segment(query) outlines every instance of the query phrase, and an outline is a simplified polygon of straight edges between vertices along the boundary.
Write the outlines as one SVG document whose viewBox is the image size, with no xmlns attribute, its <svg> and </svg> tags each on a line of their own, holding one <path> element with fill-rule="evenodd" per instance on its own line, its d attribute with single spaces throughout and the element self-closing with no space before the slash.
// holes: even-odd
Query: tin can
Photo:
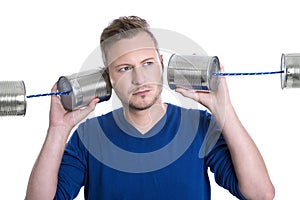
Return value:
<svg viewBox="0 0 300 200">
<path fill-rule="evenodd" d="M 26 112 L 26 105 L 27 107 L 26 98 L 26 92 L 25 85 L 23 81 L 0 81 L 0 116 L 24 116 Z"/>
<path fill-rule="evenodd" d="M 63 107 L 67 110 L 71 111 L 86 106 L 96 97 L 100 98 L 99 102 L 109 100 L 112 92 L 112 88 L 109 79 L 109 75 L 105 69 L 92 69 L 94 70 L 89 70 L 81 72 L 67 76 L 61 76 L 58 81 L 58 91 L 63 92 L 69 92 L 69 94 L 60 96 Z"/>
<path fill-rule="evenodd" d="M 300 53 L 291 53 L 287 54 L 282 54 L 281 61 L 281 70 L 284 72 L 282 73 L 281 74 L 281 85 L 282 89 L 287 88 L 300 88 Z"/>
<path fill-rule="evenodd" d="M 174 90 L 177 86 L 182 87 L 189 89 L 204 91 L 216 91 L 218 87 L 219 83 L 219 78 L 216 74 L 220 72 L 220 65 L 219 60 L 217 56 L 210 56 L 188 55 L 179 55 L 173 54 L 170 58 L 168 65 L 167 74 L 168 83 L 170 88 Z"/>
</svg>

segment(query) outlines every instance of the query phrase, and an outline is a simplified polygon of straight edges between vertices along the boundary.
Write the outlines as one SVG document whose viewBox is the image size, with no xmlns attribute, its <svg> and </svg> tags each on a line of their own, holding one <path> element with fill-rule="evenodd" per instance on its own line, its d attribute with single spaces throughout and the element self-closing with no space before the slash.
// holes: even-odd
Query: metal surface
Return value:
<svg viewBox="0 0 300 200">
<path fill-rule="evenodd" d="M 19 115 L 24 116 L 26 112 L 26 92 L 25 85 L 23 81 L 0 81 L 0 116 L 14 116 Z"/>
<path fill-rule="evenodd" d="M 108 73 L 103 69 L 91 70 L 81 72 L 67 76 L 63 76 L 59 78 L 58 83 L 58 90 L 61 92 L 70 92 L 69 95 L 60 95 L 62 104 L 66 110 L 75 110 L 79 108 L 83 107 L 89 104 L 91 100 L 97 97 L 101 100 L 99 102 L 107 100 L 110 98 L 112 90 L 109 80 Z"/>
<path fill-rule="evenodd" d="M 214 56 L 208 56 L 186 55 L 179 55 L 173 54 L 170 59 L 168 65 L 167 73 L 169 88 L 174 89 L 177 87 L 182 87 L 190 89 L 208 91 L 216 91 L 218 87 L 219 81 L 219 76 L 214 76 L 212 75 L 220 72 L 220 65 L 218 57 Z"/>
<path fill-rule="evenodd" d="M 281 69 L 283 72 L 281 75 L 281 85 L 282 89 L 287 88 L 300 88 L 300 54 L 298 53 L 291 53 L 287 54 L 282 54 L 281 61 Z"/>
</svg>

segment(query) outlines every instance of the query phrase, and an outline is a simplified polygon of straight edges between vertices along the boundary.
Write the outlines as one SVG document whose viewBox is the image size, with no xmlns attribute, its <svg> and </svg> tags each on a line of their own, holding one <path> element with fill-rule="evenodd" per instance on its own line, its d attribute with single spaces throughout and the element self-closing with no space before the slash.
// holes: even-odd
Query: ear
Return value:
<svg viewBox="0 0 300 200">
<path fill-rule="evenodd" d="M 105 66 L 104 74 L 106 78 L 107 79 L 105 79 L 107 84 L 109 84 L 113 89 L 113 86 L 111 76 L 109 72 L 109 66 L 107 66 L 106 68 Z"/>
<path fill-rule="evenodd" d="M 163 55 L 161 54 L 160 53 L 159 57 L 162 67 L 163 72 L 164 70 L 164 66 L 163 59 Z"/>
</svg>

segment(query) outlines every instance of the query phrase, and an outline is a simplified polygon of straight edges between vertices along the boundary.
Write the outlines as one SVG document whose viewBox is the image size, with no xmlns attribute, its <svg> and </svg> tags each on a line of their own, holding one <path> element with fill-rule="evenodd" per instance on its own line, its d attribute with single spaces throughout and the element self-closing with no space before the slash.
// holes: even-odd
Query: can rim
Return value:
<svg viewBox="0 0 300 200">
<path fill-rule="evenodd" d="M 213 92 L 217 91 L 218 86 L 220 81 L 218 80 L 220 80 L 219 76 L 213 76 L 213 74 L 221 72 L 220 71 L 220 65 L 219 58 L 216 56 L 212 56 L 211 58 L 211 62 L 207 71 L 208 75 L 207 73 L 209 88 L 209 90 Z M 213 67 L 214 66 L 216 67 Z"/>
<path fill-rule="evenodd" d="M 282 89 L 286 88 L 287 84 L 287 78 L 286 73 L 287 75 L 286 71 L 287 73 L 286 69 L 287 71 L 286 66 L 286 54 L 283 53 L 281 57 L 281 64 L 280 68 L 282 72 L 283 70 L 283 73 L 281 73 L 281 87 Z"/>
</svg>

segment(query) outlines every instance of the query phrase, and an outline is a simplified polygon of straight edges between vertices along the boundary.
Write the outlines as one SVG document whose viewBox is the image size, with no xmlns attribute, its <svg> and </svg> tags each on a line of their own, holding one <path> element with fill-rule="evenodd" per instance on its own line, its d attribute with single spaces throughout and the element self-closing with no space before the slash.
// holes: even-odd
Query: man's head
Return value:
<svg viewBox="0 0 300 200">
<path fill-rule="evenodd" d="M 109 61 L 107 60 L 108 52 L 109 54 L 109 49 L 112 45 L 120 40 L 125 39 L 129 39 L 135 36 L 139 33 L 143 32 L 148 34 L 151 38 L 157 51 L 158 51 L 158 46 L 156 38 L 154 37 L 149 28 L 149 25 L 146 20 L 136 16 L 130 16 L 126 17 L 121 17 L 112 21 L 103 31 L 100 38 L 100 45 L 102 53 L 103 60 L 107 68 L 109 64 Z M 128 49 L 129 52 L 133 49 Z"/>
<path fill-rule="evenodd" d="M 156 40 L 150 31 L 148 23 L 139 17 L 131 16 L 129 17 L 122 17 L 113 21 L 107 28 L 105 28 L 101 36 L 101 47 L 103 60 L 109 72 L 111 84 L 123 105 L 134 109 L 141 110 L 149 108 L 161 99 L 162 83 L 162 68 L 163 70 L 162 58 L 159 54 L 157 42 Z"/>
</svg>

